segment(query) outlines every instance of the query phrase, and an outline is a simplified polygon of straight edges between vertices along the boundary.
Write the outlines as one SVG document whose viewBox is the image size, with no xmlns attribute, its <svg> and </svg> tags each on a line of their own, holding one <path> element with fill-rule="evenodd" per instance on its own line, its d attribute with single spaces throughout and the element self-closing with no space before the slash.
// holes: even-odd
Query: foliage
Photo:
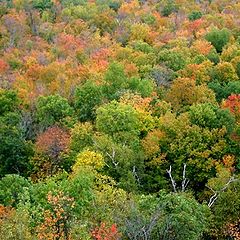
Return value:
<svg viewBox="0 0 240 240">
<path fill-rule="evenodd" d="M 101 103 L 102 99 L 102 92 L 100 87 L 93 83 L 89 82 L 88 82 L 83 85 L 84 86 L 78 87 L 75 91 L 75 107 L 77 111 L 80 120 L 83 121 L 90 121 L 95 119 L 96 115 L 95 111 L 98 106 Z"/>
<path fill-rule="evenodd" d="M 0 115 L 2 115 L 8 112 L 12 112 L 18 110 L 19 104 L 20 104 L 20 100 L 17 95 L 15 91 L 10 90 L 6 90 L 0 89 Z"/>
<path fill-rule="evenodd" d="M 5 206 L 7 206 L 16 207 L 18 204 L 21 198 L 21 194 L 25 193 L 24 192 L 24 188 L 28 188 L 31 186 L 30 182 L 26 179 L 18 175 L 13 174 L 11 175 L 5 175 L 0 181 L 0 203 Z"/>
<path fill-rule="evenodd" d="M 110 239 L 180 239 L 238 239 L 239 211 L 240 136 L 240 80 L 240 33 L 239 29 L 240 7 L 239 1 L 229 0 L 210 1 L 164 0 L 157 1 L 135 0 L 128 1 L 118 0 L 0 0 L 0 237 L 4 239 L 67 239 L 71 240 Z"/>
<path fill-rule="evenodd" d="M 198 11 L 195 11 L 191 12 L 188 16 L 188 18 L 190 21 L 194 21 L 201 18 L 203 14 L 201 13 L 203 12 Z"/>
<path fill-rule="evenodd" d="M 209 214 L 208 208 L 199 204 L 189 196 L 182 194 L 168 194 L 161 192 L 159 197 L 147 196 L 141 196 L 138 200 L 138 205 L 132 208 L 132 211 L 127 222 L 127 227 L 126 231 L 129 239 L 145 238 L 146 239 L 154 239 L 158 237 L 168 240 L 175 239 L 199 239 L 207 228 L 207 222 Z"/>
<path fill-rule="evenodd" d="M 78 169 L 82 167 L 88 167 L 88 166 L 93 168 L 97 170 L 100 170 L 104 165 L 104 161 L 103 157 L 100 153 L 92 152 L 94 151 L 85 150 L 84 151 L 80 153 L 77 157 L 76 163 L 73 166 L 73 171 L 74 173 L 78 172 Z"/>
<path fill-rule="evenodd" d="M 113 136 L 115 134 L 123 132 L 131 133 L 131 134 L 135 135 L 139 134 L 139 122 L 137 113 L 131 106 L 116 102 L 117 101 L 113 101 L 108 104 L 98 108 L 97 111 L 96 126 L 98 130 L 102 132 Z"/>
<path fill-rule="evenodd" d="M 93 239 L 100 240 L 107 239 L 111 240 L 115 240 L 120 239 L 120 233 L 119 235 L 116 225 L 117 224 L 113 224 L 109 229 L 105 226 L 105 223 L 101 223 L 100 227 L 96 227 L 92 232 L 92 235 Z"/>
<path fill-rule="evenodd" d="M 31 157 L 32 153 L 32 145 L 23 138 L 21 129 L 17 128 L 19 127 L 11 126 L 7 125 L 3 123 L 1 123 L 0 128 L 0 175 L 3 176 L 6 174 L 16 173 L 17 174 L 26 175 L 30 167 L 29 164 L 29 158 Z"/>
<path fill-rule="evenodd" d="M 73 112 L 73 110 L 69 104 L 68 103 L 67 99 L 64 98 L 59 95 L 52 95 L 45 97 L 43 96 L 39 97 L 39 98 L 36 105 L 36 110 L 37 108 L 36 114 L 38 121 L 42 124 L 47 127 L 59 122 L 60 122 L 65 118 L 71 116 Z"/>
<path fill-rule="evenodd" d="M 229 42 L 231 33 L 228 29 L 224 28 L 220 30 L 215 28 L 216 29 L 212 29 L 209 33 L 207 33 L 205 37 L 207 41 L 208 41 L 214 46 L 218 53 L 222 52 L 224 46 Z"/>
</svg>

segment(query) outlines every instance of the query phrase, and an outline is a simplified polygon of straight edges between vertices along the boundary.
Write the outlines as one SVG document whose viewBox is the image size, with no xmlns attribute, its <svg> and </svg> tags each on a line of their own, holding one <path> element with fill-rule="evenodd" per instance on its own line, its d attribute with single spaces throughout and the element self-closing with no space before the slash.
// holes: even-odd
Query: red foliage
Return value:
<svg viewBox="0 0 240 240">
<path fill-rule="evenodd" d="M 120 233 L 118 232 L 116 224 L 112 224 L 112 226 L 111 227 L 107 227 L 105 223 L 101 223 L 100 227 L 96 227 L 91 233 L 93 239 L 98 240 L 116 240 L 120 239 Z"/>
<path fill-rule="evenodd" d="M 49 128 L 44 132 L 38 136 L 36 143 L 36 147 L 38 151 L 48 154 L 50 157 L 54 158 L 58 158 L 61 153 L 67 151 L 70 141 L 70 135 L 65 131 L 59 127 L 55 126 Z"/>
<path fill-rule="evenodd" d="M 190 32 L 194 35 L 195 38 L 196 36 L 196 32 L 197 32 L 202 28 L 203 24 L 203 20 L 201 19 L 197 19 L 197 20 L 190 22 L 188 27 Z"/>
</svg>

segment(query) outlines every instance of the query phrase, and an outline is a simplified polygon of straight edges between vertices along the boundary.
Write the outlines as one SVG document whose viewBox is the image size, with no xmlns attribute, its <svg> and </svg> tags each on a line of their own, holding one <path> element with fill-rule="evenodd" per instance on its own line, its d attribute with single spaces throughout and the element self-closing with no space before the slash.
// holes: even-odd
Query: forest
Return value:
<svg viewBox="0 0 240 240">
<path fill-rule="evenodd" d="M 0 0 L 0 239 L 5 240 L 240 240 L 240 1 L 236 0 Z"/>
</svg>

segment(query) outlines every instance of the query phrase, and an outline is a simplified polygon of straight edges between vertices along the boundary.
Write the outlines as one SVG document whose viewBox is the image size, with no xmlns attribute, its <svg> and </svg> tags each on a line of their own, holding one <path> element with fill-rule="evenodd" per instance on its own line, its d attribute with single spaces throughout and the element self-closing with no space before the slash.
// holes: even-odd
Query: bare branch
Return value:
<svg viewBox="0 0 240 240">
<path fill-rule="evenodd" d="M 171 172 L 172 168 L 171 170 L 171 165 L 170 164 L 170 169 L 166 171 L 168 172 L 166 173 L 168 173 L 171 180 L 172 185 L 175 193 L 176 191 L 177 193 L 176 189 L 176 183 L 172 176 Z"/>
<path fill-rule="evenodd" d="M 228 181 L 223 187 L 223 188 L 217 191 L 213 190 L 211 187 L 207 186 L 211 191 L 213 191 L 214 194 L 211 197 L 208 203 L 208 206 L 210 209 L 218 198 L 220 194 L 221 193 L 223 192 L 229 187 L 230 183 L 237 181 L 238 181 L 240 180 L 236 179 L 233 175 Z"/>
<path fill-rule="evenodd" d="M 118 166 L 119 162 L 116 162 L 115 159 L 115 151 L 113 147 L 112 149 L 112 154 L 109 154 L 107 151 L 106 153 L 108 156 L 112 161 L 112 162 L 116 168 Z"/>
<path fill-rule="evenodd" d="M 134 176 L 138 183 L 139 184 L 140 184 L 140 180 L 137 173 L 136 168 L 136 167 L 134 164 L 132 172 Z"/>
<path fill-rule="evenodd" d="M 187 180 L 186 175 L 186 166 L 187 166 L 185 162 L 184 164 L 183 173 L 182 188 L 182 192 L 184 192 L 189 182 L 189 180 Z"/>
</svg>

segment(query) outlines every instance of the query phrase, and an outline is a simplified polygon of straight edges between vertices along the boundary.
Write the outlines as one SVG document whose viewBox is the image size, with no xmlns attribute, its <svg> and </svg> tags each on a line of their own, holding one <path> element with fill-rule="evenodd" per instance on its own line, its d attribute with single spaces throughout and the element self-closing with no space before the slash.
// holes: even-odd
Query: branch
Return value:
<svg viewBox="0 0 240 240">
<path fill-rule="evenodd" d="M 171 172 L 171 166 L 170 164 L 170 169 L 166 171 L 168 172 L 166 173 L 168 173 L 171 180 L 172 185 L 175 193 L 176 191 L 177 193 L 176 189 L 176 183 L 172 176 Z"/>
<path fill-rule="evenodd" d="M 134 164 L 132 172 L 134 176 L 138 183 L 139 184 L 140 184 L 140 180 L 137 174 L 136 167 Z"/>
<path fill-rule="evenodd" d="M 107 151 L 106 153 L 112 161 L 112 162 L 116 168 L 118 166 L 119 162 L 116 162 L 115 159 L 115 151 L 113 147 L 112 150 L 112 154 L 110 155 Z"/>
<path fill-rule="evenodd" d="M 228 181 L 223 187 L 223 188 L 217 191 L 214 190 L 208 186 L 207 187 L 212 191 L 213 191 L 214 194 L 211 197 L 208 203 L 208 206 L 210 209 L 218 198 L 221 192 L 223 192 L 229 187 L 230 183 L 237 181 L 239 181 L 237 178 L 236 180 L 234 176 L 232 176 Z"/>
<path fill-rule="evenodd" d="M 182 188 L 182 192 L 184 192 L 189 182 L 190 181 L 186 179 L 186 166 L 187 166 L 185 162 L 184 164 L 183 173 Z"/>
</svg>

